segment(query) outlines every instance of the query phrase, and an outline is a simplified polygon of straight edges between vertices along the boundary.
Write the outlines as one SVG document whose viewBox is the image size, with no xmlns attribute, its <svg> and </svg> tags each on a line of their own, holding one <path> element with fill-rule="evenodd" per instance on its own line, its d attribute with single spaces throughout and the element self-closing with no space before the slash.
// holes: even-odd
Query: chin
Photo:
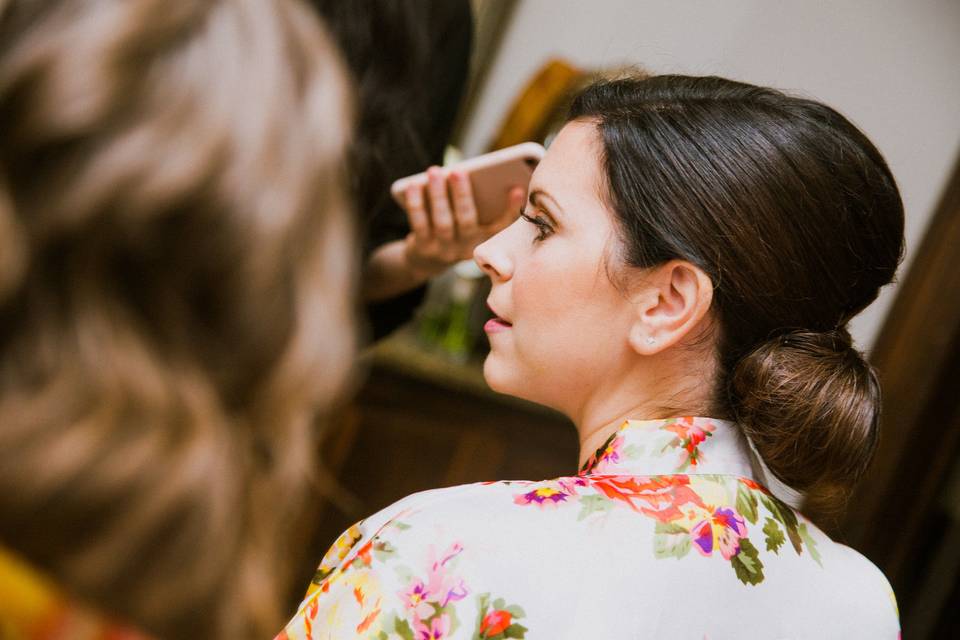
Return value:
<svg viewBox="0 0 960 640">
<path fill-rule="evenodd" d="M 490 388 L 499 393 L 523 398 L 523 385 L 519 384 L 523 378 L 513 366 L 501 356 L 492 350 L 487 356 L 484 362 L 483 372 L 485 380 Z"/>
<path fill-rule="evenodd" d="M 491 389 L 500 393 L 511 395 L 511 385 L 507 384 L 507 373 L 501 363 L 497 362 L 497 358 L 492 351 L 487 356 L 484 362 L 483 371 L 484 378 L 486 382 Z"/>
<path fill-rule="evenodd" d="M 485 381 L 492 390 L 502 394 L 511 396 L 553 408 L 550 404 L 545 403 L 542 398 L 536 397 L 536 385 L 532 384 L 533 378 L 515 369 L 491 352 L 485 360 L 483 370 Z"/>
</svg>

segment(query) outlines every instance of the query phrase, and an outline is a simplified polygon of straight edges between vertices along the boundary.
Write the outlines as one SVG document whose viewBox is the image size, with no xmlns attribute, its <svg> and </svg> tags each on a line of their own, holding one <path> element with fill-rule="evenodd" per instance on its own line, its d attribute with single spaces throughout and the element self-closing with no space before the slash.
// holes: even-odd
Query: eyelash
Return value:
<svg viewBox="0 0 960 640">
<path fill-rule="evenodd" d="M 534 239 L 534 243 L 542 242 L 553 233 L 553 230 L 543 217 L 539 216 L 531 216 L 527 214 L 521 208 L 520 215 L 521 218 L 537 227 L 538 234 Z"/>
</svg>

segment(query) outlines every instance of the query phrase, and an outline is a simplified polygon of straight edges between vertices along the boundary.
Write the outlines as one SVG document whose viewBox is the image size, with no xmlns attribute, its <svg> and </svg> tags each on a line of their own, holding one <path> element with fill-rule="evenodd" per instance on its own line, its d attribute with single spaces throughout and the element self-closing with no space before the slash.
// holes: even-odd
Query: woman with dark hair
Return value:
<svg viewBox="0 0 960 640">
<path fill-rule="evenodd" d="M 0 1 L 0 637 L 17 639 L 154 637 L 169 638 L 263 638 L 276 630 L 289 586 L 293 529 L 311 492 L 315 445 L 314 418 L 340 395 L 353 362 L 354 233 L 342 169 L 352 127 L 348 77 L 333 44 L 309 9 L 297 0 L 59 0 L 40 2 Z"/>
<path fill-rule="evenodd" d="M 286 627 L 286 636 L 440 638 L 896 638 L 899 628 L 893 595 L 883 575 L 859 553 L 834 542 L 769 488 L 773 478 L 813 499 L 838 504 L 864 472 L 877 444 L 880 389 L 874 372 L 851 343 L 846 323 L 873 301 L 895 274 L 903 249 L 903 208 L 894 179 L 879 152 L 857 128 L 830 107 L 769 89 L 712 77 L 661 76 L 604 81 L 588 87 L 574 100 L 568 120 L 533 176 L 522 218 L 477 248 L 475 258 L 492 280 L 486 378 L 493 389 L 559 409 L 574 421 L 581 441 L 580 474 L 543 481 L 504 481 L 441 489 L 410 496 L 348 530 L 327 555 L 297 617 Z"/>
</svg>

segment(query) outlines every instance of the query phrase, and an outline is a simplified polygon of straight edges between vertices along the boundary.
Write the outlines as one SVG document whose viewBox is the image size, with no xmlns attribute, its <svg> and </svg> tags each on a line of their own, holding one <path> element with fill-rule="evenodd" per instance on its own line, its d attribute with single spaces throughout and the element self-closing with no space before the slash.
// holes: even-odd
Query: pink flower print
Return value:
<svg viewBox="0 0 960 640">
<path fill-rule="evenodd" d="M 456 556 L 460 554 L 463 550 L 463 545 L 457 542 L 451 545 L 446 551 L 440 560 L 440 565 L 445 565 Z"/>
<path fill-rule="evenodd" d="M 522 505 L 526 505 L 535 504 L 542 507 L 550 507 L 555 506 L 559 503 L 564 502 L 570 497 L 570 494 L 560 489 L 548 486 L 542 486 L 533 490 L 523 494 L 515 495 L 514 500 L 515 504 Z"/>
<path fill-rule="evenodd" d="M 434 609 L 429 603 L 431 593 L 427 588 L 423 581 L 415 578 L 405 591 L 401 591 L 399 594 L 406 609 L 417 619 L 427 618 L 434 613 Z"/>
<path fill-rule="evenodd" d="M 570 496 L 578 496 L 578 489 L 589 487 L 589 483 L 586 478 L 578 476 L 572 477 L 565 477 L 557 479 L 557 484 L 560 486 L 561 490 Z"/>
<path fill-rule="evenodd" d="M 747 529 L 743 518 L 732 509 L 722 507 L 715 510 L 710 518 L 704 520 L 692 527 L 691 534 L 695 545 L 702 555 L 710 556 L 715 548 L 719 548 L 721 554 L 725 560 L 729 560 L 740 552 L 739 540 L 747 535 Z"/>
<path fill-rule="evenodd" d="M 614 465 L 620 462 L 624 441 L 623 435 L 616 435 L 599 451 L 597 459 L 591 470 L 595 474 L 602 474 L 608 465 Z"/>
<path fill-rule="evenodd" d="M 415 621 L 414 628 L 417 640 L 440 640 L 447 637 L 447 635 L 450 631 L 450 617 L 446 614 L 442 614 L 433 619 L 430 623 L 429 627 L 420 621 Z"/>
<path fill-rule="evenodd" d="M 445 607 L 448 603 L 458 601 L 463 599 L 467 596 L 469 592 L 463 580 L 458 578 L 455 582 L 448 585 L 444 592 L 443 598 L 440 602 L 441 607 Z"/>
<path fill-rule="evenodd" d="M 440 607 L 446 606 L 449 602 L 461 600 L 469 594 L 462 579 L 456 579 L 446 574 L 446 565 L 464 550 L 460 543 L 455 543 L 438 559 L 431 559 L 431 567 L 426 590 Z M 435 551 L 431 550 L 432 557 Z"/>
<path fill-rule="evenodd" d="M 623 437 L 618 431 L 611 434 L 608 438 L 588 459 L 580 469 L 579 475 L 586 475 L 598 472 L 597 467 L 602 464 L 613 463 L 619 461 L 621 449 L 623 445 Z M 629 425 L 629 420 L 621 426 L 621 430 Z"/>
</svg>

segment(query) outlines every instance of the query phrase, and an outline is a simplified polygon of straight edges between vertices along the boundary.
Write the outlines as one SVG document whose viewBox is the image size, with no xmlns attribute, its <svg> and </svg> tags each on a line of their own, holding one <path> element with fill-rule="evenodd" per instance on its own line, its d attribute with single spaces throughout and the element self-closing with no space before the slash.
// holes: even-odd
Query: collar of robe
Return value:
<svg viewBox="0 0 960 640">
<path fill-rule="evenodd" d="M 735 423 L 712 418 L 688 416 L 653 420 L 626 420 L 587 461 L 580 471 L 580 475 L 637 475 L 646 476 L 684 474 L 691 475 L 714 474 L 731 475 L 754 479 L 765 477 L 761 467 L 746 438 Z"/>
</svg>

